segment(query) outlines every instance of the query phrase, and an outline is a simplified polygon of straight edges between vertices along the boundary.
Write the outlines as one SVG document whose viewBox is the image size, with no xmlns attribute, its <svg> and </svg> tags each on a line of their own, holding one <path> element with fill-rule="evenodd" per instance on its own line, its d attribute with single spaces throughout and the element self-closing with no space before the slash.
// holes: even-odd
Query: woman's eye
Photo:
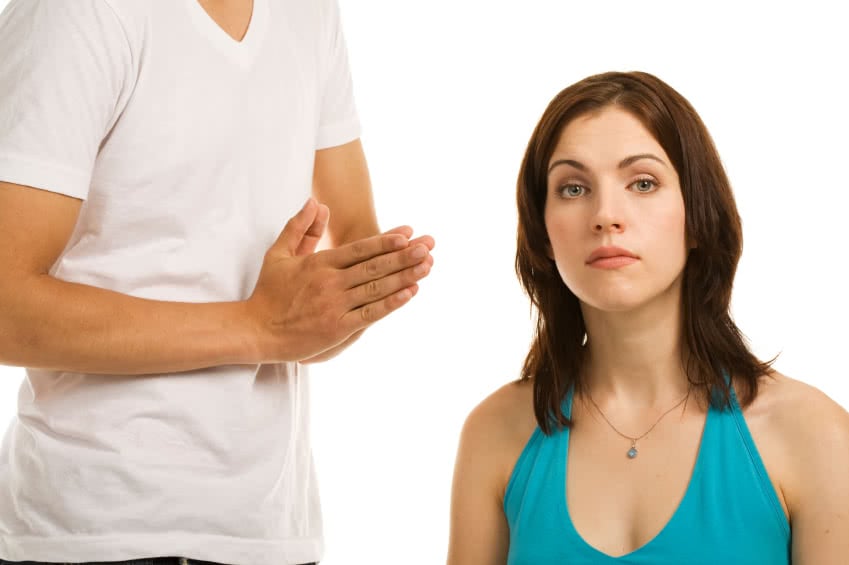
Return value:
<svg viewBox="0 0 849 565">
<path fill-rule="evenodd" d="M 562 196 L 568 198 L 575 198 L 580 196 L 584 193 L 585 189 L 583 186 L 572 184 L 568 185 L 563 185 L 559 191 Z"/>
<path fill-rule="evenodd" d="M 631 184 L 631 187 L 637 192 L 642 193 L 646 193 L 651 192 L 657 188 L 657 184 L 654 180 L 650 179 L 639 179 Z"/>
</svg>

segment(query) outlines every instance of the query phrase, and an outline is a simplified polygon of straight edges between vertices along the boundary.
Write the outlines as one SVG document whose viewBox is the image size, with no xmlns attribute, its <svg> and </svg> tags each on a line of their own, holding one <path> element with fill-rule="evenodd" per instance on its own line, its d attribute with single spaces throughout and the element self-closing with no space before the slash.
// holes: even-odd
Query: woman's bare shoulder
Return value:
<svg viewBox="0 0 849 565">
<path fill-rule="evenodd" d="M 800 500 L 811 500 L 812 493 L 808 491 L 812 486 L 826 484 L 830 481 L 846 479 L 832 475 L 838 468 L 842 474 L 849 465 L 849 413 L 836 402 L 816 387 L 777 372 L 760 378 L 757 397 L 744 412 L 757 444 L 759 437 L 776 463 L 772 466 L 780 475 L 780 481 L 790 515 Z"/>
<path fill-rule="evenodd" d="M 744 411 L 747 421 L 763 434 L 783 443 L 789 451 L 798 455 L 800 447 L 811 447 L 803 445 L 814 435 L 823 439 L 836 435 L 846 435 L 849 442 L 849 413 L 836 402 L 816 387 L 774 371 L 759 378 L 757 397 Z"/>
<path fill-rule="evenodd" d="M 780 429 L 789 426 L 796 428 L 809 428 L 824 425 L 849 425 L 849 413 L 817 387 L 787 376 L 774 370 L 771 374 L 762 376 L 759 380 L 758 393 L 752 404 L 747 410 L 760 417 L 764 417 L 772 424 Z"/>
<path fill-rule="evenodd" d="M 506 485 L 515 463 L 536 427 L 533 405 L 533 385 L 531 380 L 511 382 L 499 388 L 478 404 L 469 414 L 464 425 L 461 440 L 461 449 L 477 452 L 480 456 L 488 458 L 499 483 Z"/>
<path fill-rule="evenodd" d="M 533 408 L 533 382 L 528 380 L 510 382 L 502 386 L 488 396 L 473 409 L 468 418 L 470 420 L 478 421 L 491 431 L 507 435 L 530 435 L 536 425 Z"/>
</svg>

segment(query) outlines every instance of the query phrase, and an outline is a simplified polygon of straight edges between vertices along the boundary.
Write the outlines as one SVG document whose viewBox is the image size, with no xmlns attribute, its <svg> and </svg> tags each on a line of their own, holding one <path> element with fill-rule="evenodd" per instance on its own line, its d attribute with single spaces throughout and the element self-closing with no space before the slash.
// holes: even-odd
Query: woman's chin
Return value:
<svg viewBox="0 0 849 565">
<path fill-rule="evenodd" d="M 633 312 L 645 304 L 643 302 L 624 301 L 599 301 L 592 303 L 585 303 L 589 306 L 598 311 L 608 313 L 624 313 Z"/>
<path fill-rule="evenodd" d="M 617 313 L 624 313 L 641 310 L 654 306 L 666 309 L 680 301 L 680 283 L 679 278 L 668 284 L 634 284 L 630 282 L 619 281 L 611 284 L 588 285 L 584 288 L 577 288 L 581 293 L 573 291 L 583 305 L 602 312 Z"/>
<path fill-rule="evenodd" d="M 582 296 L 578 296 L 579 300 L 586 306 L 602 312 L 615 313 L 625 313 L 637 310 L 645 306 L 650 302 L 650 298 L 643 293 L 619 290 L 602 293 L 597 290 L 590 293 L 586 293 Z"/>
</svg>

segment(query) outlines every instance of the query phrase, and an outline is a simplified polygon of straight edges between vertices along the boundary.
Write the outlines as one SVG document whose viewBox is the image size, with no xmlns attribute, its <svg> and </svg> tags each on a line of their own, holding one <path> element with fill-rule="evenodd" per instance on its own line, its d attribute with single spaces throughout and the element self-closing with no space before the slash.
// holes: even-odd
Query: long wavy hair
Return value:
<svg viewBox="0 0 849 565">
<path fill-rule="evenodd" d="M 682 325 L 687 356 L 681 360 L 694 391 L 714 406 L 725 410 L 730 404 L 731 385 L 737 389 L 741 406 L 748 406 L 757 395 L 758 376 L 771 373 L 773 360 L 763 362 L 754 356 L 729 311 L 734 276 L 742 250 L 742 228 L 731 186 L 709 133 L 697 113 L 683 96 L 655 76 L 641 72 L 611 72 L 588 77 L 564 89 L 550 102 L 532 134 L 523 159 L 517 182 L 518 226 L 515 269 L 537 315 L 533 341 L 524 363 L 520 380 L 533 380 L 534 411 L 539 427 L 549 435 L 553 425 L 566 428 L 572 424 L 560 408 L 570 386 L 578 393 L 586 390 L 582 369 L 586 357 L 583 342 L 586 330 L 579 300 L 564 283 L 553 260 L 546 253 L 549 242 L 544 220 L 547 191 L 547 167 L 564 127 L 576 118 L 614 105 L 634 115 L 662 146 L 678 174 L 684 202 L 686 239 L 697 244 L 688 254 L 682 280 Z"/>
</svg>

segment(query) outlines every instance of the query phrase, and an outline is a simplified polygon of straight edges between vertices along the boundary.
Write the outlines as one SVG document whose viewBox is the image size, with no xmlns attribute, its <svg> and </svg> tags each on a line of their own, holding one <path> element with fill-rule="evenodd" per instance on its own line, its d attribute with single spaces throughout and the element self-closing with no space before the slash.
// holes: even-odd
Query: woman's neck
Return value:
<svg viewBox="0 0 849 565">
<path fill-rule="evenodd" d="M 596 401 L 610 401 L 616 404 L 624 403 L 635 408 L 660 407 L 685 394 L 689 386 L 684 367 L 684 346 L 682 339 L 680 293 L 669 297 L 662 297 L 640 308 L 624 312 L 604 312 L 586 305 L 582 307 L 587 333 L 587 353 L 585 371 L 586 389 Z"/>
</svg>

